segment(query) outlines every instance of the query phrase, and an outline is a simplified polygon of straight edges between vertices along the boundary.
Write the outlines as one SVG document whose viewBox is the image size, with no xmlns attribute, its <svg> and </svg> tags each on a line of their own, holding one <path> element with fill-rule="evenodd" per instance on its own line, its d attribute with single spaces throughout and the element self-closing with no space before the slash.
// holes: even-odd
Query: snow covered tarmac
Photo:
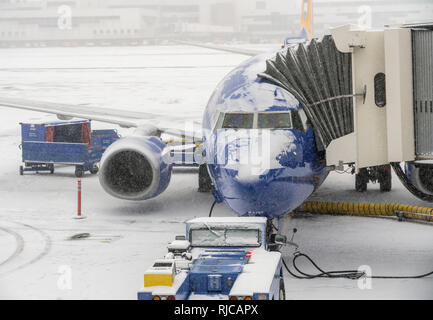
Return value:
<svg viewBox="0 0 433 320">
<path fill-rule="evenodd" d="M 56 119 L 50 115 L 0 108 L 0 299 L 135 299 L 137 291 L 142 284 L 144 270 L 157 258 L 165 254 L 167 244 L 176 234 L 184 234 L 184 221 L 208 214 L 212 199 L 211 195 L 196 192 L 198 176 L 194 170 L 177 170 L 167 190 L 155 199 L 136 203 L 115 199 L 104 193 L 96 177 L 87 174 L 83 180 L 83 211 L 89 217 L 85 220 L 71 219 L 76 209 L 76 181 L 72 167 L 56 167 L 55 175 L 45 174 L 19 176 L 20 155 L 20 122 Z M 0 96 L 90 105 L 184 116 L 188 119 L 201 120 L 203 109 L 214 88 L 222 77 L 246 57 L 238 55 L 182 46 L 163 47 L 6 49 L 0 51 Z M 362 265 L 369 265 L 375 275 L 415 275 L 433 270 L 433 226 L 379 219 L 353 217 L 307 216 L 294 217 L 292 226 L 298 228 L 295 241 L 299 243 L 302 251 L 308 254 L 325 269 L 356 269 Z M 433 299 L 433 278 L 406 280 L 373 280 L 371 290 L 360 290 L 356 281 L 341 279 L 296 280 L 286 275 L 287 299 L 399 299 Z M 394 191 L 383 195 L 375 185 L 369 185 L 369 191 L 361 195 L 354 191 L 354 180 L 352 176 L 333 173 L 314 196 L 314 200 L 372 202 L 392 202 L 419 205 L 430 205 L 416 199 L 393 177 Z M 214 216 L 232 216 L 232 212 L 221 204 L 214 209 Z M 79 240 L 70 240 L 73 235 L 88 232 L 91 237 Z M 112 126 L 93 122 L 93 128 L 111 128 Z M 118 129 L 123 136 L 131 132 L 126 129 Z"/>
</svg>

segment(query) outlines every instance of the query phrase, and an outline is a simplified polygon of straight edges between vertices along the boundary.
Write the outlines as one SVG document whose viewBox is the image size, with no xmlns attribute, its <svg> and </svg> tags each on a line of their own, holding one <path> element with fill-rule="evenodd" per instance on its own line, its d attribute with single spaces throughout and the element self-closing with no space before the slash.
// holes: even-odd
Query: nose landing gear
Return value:
<svg viewBox="0 0 433 320">
<path fill-rule="evenodd" d="M 201 192 L 211 192 L 214 188 L 212 181 L 208 172 L 208 170 L 206 164 L 202 164 L 199 168 L 199 186 L 198 191 Z"/>
</svg>

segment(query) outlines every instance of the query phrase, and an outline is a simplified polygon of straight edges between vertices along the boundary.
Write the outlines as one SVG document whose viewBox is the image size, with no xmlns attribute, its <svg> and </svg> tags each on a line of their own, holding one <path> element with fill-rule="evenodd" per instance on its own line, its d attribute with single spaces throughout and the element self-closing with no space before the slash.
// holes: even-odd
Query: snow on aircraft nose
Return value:
<svg viewBox="0 0 433 320">
<path fill-rule="evenodd" d="M 256 129 L 244 130 L 222 129 L 217 132 L 216 137 L 215 164 L 210 167 L 217 184 L 217 189 L 231 209 L 241 215 L 263 215 L 272 217 L 284 214 L 300 205 L 305 200 L 302 195 L 314 190 L 315 182 L 311 177 L 311 168 L 304 163 L 303 150 L 303 137 L 294 130 L 274 130 Z"/>
<path fill-rule="evenodd" d="M 295 168 L 298 163 L 302 162 L 302 144 L 291 130 L 267 130 L 255 129 L 245 130 L 221 129 L 217 134 L 217 141 L 216 146 L 219 146 L 217 153 L 217 164 L 228 170 L 233 170 L 237 174 L 233 177 L 241 182 L 252 183 L 259 181 L 262 176 L 267 174 L 270 170 L 279 169 L 290 167 Z"/>
</svg>

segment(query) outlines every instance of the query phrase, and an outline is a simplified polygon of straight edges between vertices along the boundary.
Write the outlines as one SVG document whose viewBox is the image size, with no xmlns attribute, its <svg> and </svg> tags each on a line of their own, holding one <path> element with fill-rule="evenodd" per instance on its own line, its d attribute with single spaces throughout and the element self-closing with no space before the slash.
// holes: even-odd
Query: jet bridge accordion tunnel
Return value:
<svg viewBox="0 0 433 320">
<path fill-rule="evenodd" d="M 354 164 L 357 170 L 391 163 L 405 186 L 415 195 L 425 200 L 433 201 L 433 23 L 392 26 L 379 30 L 366 30 L 353 25 L 347 25 L 331 29 L 331 33 L 320 40 L 314 39 L 307 43 L 289 47 L 266 62 L 266 70 L 258 75 L 284 88 L 290 92 L 300 101 L 315 131 L 318 149 L 326 151 L 326 163 L 331 168 L 341 168 L 346 164 Z M 431 182 L 421 181 L 420 167 L 426 172 Z M 397 164 L 406 161 L 406 172 Z"/>
<path fill-rule="evenodd" d="M 352 74 L 351 55 L 347 53 L 342 53 L 338 51 L 332 36 L 325 36 L 321 41 L 313 40 L 306 44 L 300 44 L 294 47 L 289 47 L 287 51 L 279 52 L 274 59 L 267 61 L 266 71 L 258 75 L 261 77 L 277 84 L 289 91 L 301 102 L 308 117 L 314 126 L 318 145 L 322 148 L 327 146 L 333 140 L 353 132 Z"/>
</svg>

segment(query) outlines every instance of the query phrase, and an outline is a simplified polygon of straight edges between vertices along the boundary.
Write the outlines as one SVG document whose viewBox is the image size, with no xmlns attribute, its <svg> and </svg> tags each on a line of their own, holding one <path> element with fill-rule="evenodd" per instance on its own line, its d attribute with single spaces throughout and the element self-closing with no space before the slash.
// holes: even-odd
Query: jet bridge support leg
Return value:
<svg viewBox="0 0 433 320">
<path fill-rule="evenodd" d="M 372 183 L 378 182 L 380 186 L 380 191 L 387 192 L 391 191 L 392 184 L 391 175 L 391 169 L 390 165 L 380 165 L 382 166 L 377 166 L 365 168 L 361 168 L 355 177 L 355 190 L 359 192 L 364 192 L 367 190 L 367 186 L 369 182 L 374 182 Z"/>
</svg>

